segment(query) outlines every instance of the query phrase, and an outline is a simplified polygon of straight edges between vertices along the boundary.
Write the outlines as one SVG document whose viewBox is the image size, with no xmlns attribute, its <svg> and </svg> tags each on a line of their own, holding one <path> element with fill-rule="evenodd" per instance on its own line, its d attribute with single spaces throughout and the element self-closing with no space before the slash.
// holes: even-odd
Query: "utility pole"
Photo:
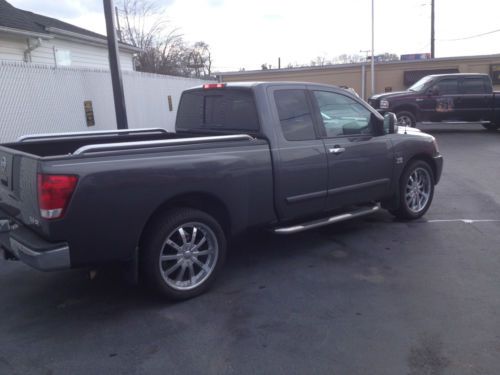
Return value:
<svg viewBox="0 0 500 375">
<path fill-rule="evenodd" d="M 372 0 L 372 36 L 371 57 L 371 95 L 375 95 L 375 78 L 374 73 L 375 75 L 374 60 L 374 0 Z"/>
<path fill-rule="evenodd" d="M 123 42 L 122 38 L 122 34 L 121 30 L 119 17 L 118 8 L 119 7 L 115 6 L 115 14 L 116 18 L 117 32 L 118 40 L 121 42 Z"/>
<path fill-rule="evenodd" d="M 361 96 L 363 100 L 366 100 L 366 63 L 368 59 L 368 53 L 370 53 L 370 50 L 360 50 L 361 53 L 365 53 L 365 61 L 362 62 L 361 69 Z"/>
<path fill-rule="evenodd" d="M 109 61 L 112 81 L 117 127 L 119 129 L 128 129 L 128 125 L 123 86 L 121 71 L 119 61 L 119 53 L 116 32 L 114 14 L 113 0 L 103 0 L 104 10 L 106 23 L 108 46 Z"/>
<path fill-rule="evenodd" d="M 435 0 L 431 0 L 431 58 L 434 59 L 435 57 Z"/>
</svg>

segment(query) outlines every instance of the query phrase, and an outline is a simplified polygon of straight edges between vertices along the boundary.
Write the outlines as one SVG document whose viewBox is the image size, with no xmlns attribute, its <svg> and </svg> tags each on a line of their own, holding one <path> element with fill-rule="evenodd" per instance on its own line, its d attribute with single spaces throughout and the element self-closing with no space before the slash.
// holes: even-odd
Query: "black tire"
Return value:
<svg viewBox="0 0 500 375">
<path fill-rule="evenodd" d="M 398 126 L 403 126 L 416 127 L 416 119 L 415 115 L 411 112 L 407 111 L 399 111 L 395 114 L 398 120 Z"/>
<path fill-rule="evenodd" d="M 491 131 L 497 131 L 500 127 L 500 125 L 498 125 L 493 123 L 490 123 L 486 124 L 482 124 L 482 125 L 486 130 Z"/>
<path fill-rule="evenodd" d="M 434 175 L 432 169 L 427 162 L 420 160 L 414 160 L 406 167 L 401 176 L 399 186 L 399 201 L 398 208 L 394 210 L 389 211 L 399 219 L 406 220 L 414 220 L 423 216 L 429 208 L 432 202 L 434 191 Z M 415 176 L 421 176 L 423 181 L 427 175 L 427 182 L 423 183 L 420 189 L 418 182 L 415 182 Z M 428 195 L 425 201 L 424 195 Z"/>
<path fill-rule="evenodd" d="M 189 208 L 180 208 L 167 211 L 154 219 L 147 229 L 140 248 L 141 273 L 147 283 L 169 299 L 182 300 L 194 297 L 206 291 L 212 284 L 222 268 L 225 259 L 227 246 L 225 234 L 219 223 L 210 215 L 202 211 Z M 179 276 L 182 271 L 183 275 Z"/>
</svg>

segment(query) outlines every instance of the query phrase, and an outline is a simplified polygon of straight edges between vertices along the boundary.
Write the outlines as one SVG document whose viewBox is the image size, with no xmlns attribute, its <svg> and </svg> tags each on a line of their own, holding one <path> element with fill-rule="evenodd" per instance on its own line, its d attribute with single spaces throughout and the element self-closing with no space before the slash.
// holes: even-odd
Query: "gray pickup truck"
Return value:
<svg viewBox="0 0 500 375">
<path fill-rule="evenodd" d="M 206 290 L 220 271 L 225 257 L 228 239 L 251 228 L 267 229 L 279 234 L 289 234 L 373 213 L 383 207 L 402 219 L 415 219 L 423 216 L 432 202 L 434 187 L 442 172 L 442 158 L 433 137 L 414 129 L 397 128 L 394 114 L 381 115 L 354 95 L 337 87 L 303 83 L 233 83 L 229 84 L 207 84 L 184 92 L 179 105 L 175 134 L 159 129 L 148 129 L 24 136 L 16 142 L 0 145 L 0 244 L 6 256 L 18 259 L 40 270 L 52 270 L 93 266 L 110 262 L 125 262 L 137 267 L 140 276 L 169 298 L 182 299 L 192 297 Z"/>
</svg>

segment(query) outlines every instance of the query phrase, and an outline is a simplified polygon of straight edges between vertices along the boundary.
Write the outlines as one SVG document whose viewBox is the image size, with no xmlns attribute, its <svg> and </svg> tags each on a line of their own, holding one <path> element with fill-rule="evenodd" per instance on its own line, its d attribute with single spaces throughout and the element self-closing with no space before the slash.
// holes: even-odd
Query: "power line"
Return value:
<svg viewBox="0 0 500 375">
<path fill-rule="evenodd" d="M 488 32 L 483 33 L 465 37 L 452 39 L 439 39 L 439 41 L 457 41 L 470 39 L 479 37 L 495 33 L 500 32 L 500 29 L 496 29 Z"/>
</svg>

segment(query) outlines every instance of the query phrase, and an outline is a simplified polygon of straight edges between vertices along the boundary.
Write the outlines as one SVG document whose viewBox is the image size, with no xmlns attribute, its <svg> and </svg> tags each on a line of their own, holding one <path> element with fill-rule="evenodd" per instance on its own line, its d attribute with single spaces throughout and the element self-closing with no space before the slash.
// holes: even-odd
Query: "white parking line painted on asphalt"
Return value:
<svg viewBox="0 0 500 375">
<path fill-rule="evenodd" d="M 470 224 L 480 222 L 500 222 L 500 219 L 436 219 L 434 220 L 430 220 L 426 221 L 429 223 L 444 222 L 462 222 L 468 224 Z"/>
</svg>

